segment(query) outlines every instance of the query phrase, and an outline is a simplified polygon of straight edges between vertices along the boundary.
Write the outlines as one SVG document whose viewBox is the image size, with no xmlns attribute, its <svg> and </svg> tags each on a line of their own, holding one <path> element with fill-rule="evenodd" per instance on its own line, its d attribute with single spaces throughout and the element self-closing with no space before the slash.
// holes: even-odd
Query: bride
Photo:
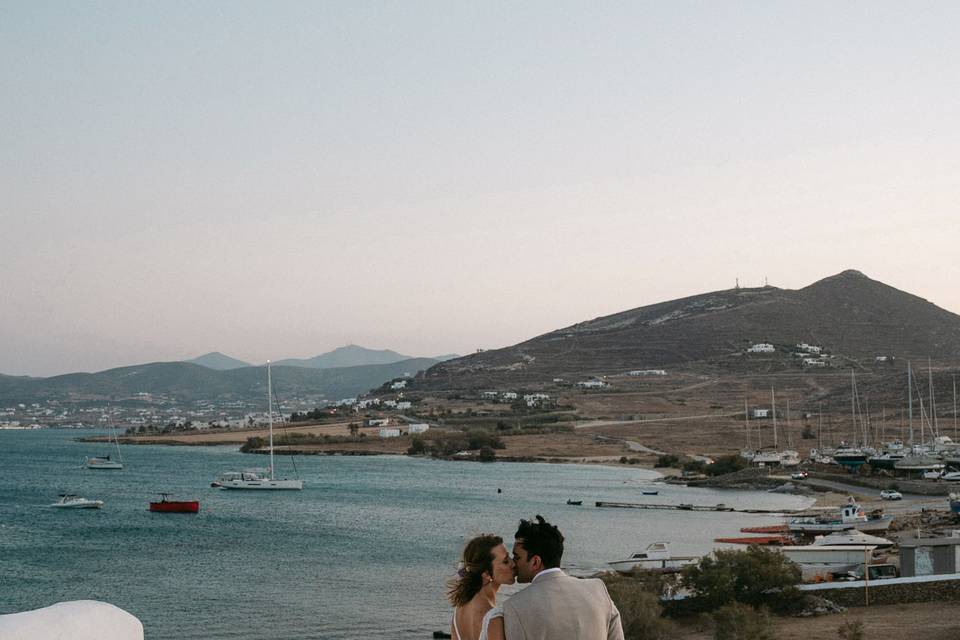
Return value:
<svg viewBox="0 0 960 640">
<path fill-rule="evenodd" d="M 451 622 L 451 635 L 453 640 L 504 640 L 503 614 L 501 608 L 496 605 L 496 595 L 500 586 L 512 584 L 515 580 L 515 567 L 500 536 L 485 534 L 470 540 L 464 549 L 462 557 L 462 567 L 458 573 L 458 577 L 449 583 L 448 598 L 455 609 Z"/>
</svg>

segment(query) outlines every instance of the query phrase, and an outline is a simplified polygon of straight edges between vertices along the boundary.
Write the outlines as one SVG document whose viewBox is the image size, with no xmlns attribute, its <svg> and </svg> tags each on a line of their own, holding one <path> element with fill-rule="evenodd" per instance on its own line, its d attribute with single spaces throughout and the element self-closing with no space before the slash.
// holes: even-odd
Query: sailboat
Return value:
<svg viewBox="0 0 960 640">
<path fill-rule="evenodd" d="M 111 433 L 116 449 L 116 459 L 112 459 L 111 455 L 95 457 L 90 457 L 86 458 L 85 465 L 87 469 L 106 470 L 122 470 L 124 467 L 119 445 L 119 441 L 114 428 L 112 428 Z"/>
<path fill-rule="evenodd" d="M 259 470 L 246 470 L 239 472 L 230 471 L 222 473 L 214 484 L 226 489 L 243 490 L 302 490 L 305 482 L 300 479 L 276 479 L 274 472 L 273 417 L 273 400 L 271 370 L 271 365 L 268 360 L 267 365 L 268 421 L 269 427 L 269 448 L 270 464 L 266 474 Z"/>
</svg>

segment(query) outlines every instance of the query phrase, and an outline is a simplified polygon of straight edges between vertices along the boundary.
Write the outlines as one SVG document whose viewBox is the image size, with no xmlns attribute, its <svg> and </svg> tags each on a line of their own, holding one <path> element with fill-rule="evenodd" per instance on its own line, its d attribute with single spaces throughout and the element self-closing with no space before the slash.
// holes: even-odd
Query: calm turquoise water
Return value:
<svg viewBox="0 0 960 640">
<path fill-rule="evenodd" d="M 708 552 L 715 536 L 736 534 L 741 526 L 775 523 L 775 518 L 737 514 L 710 514 L 568 507 L 566 499 L 660 502 L 762 507 L 799 507 L 804 499 L 756 492 L 725 492 L 664 486 L 657 497 L 639 495 L 656 474 L 639 469 L 568 465 L 450 462 L 392 457 L 307 457 L 296 460 L 307 487 L 304 491 L 267 494 L 219 491 L 208 486 L 220 470 L 264 465 L 266 459 L 237 453 L 236 447 L 124 447 L 126 469 L 120 473 L 79 469 L 83 456 L 107 453 L 105 446 L 73 442 L 88 431 L 0 431 L 0 614 L 26 610 L 76 598 L 110 601 L 142 619 L 149 639 L 424 638 L 447 626 L 449 616 L 442 585 L 454 570 L 458 550 L 469 536 L 486 530 L 500 533 L 510 545 L 518 519 L 540 513 L 560 526 L 567 538 L 566 564 L 573 573 L 586 573 L 643 548 L 651 541 L 670 540 L 676 554 Z M 148 513 L 147 504 L 160 490 L 202 501 L 199 516 Z M 62 511 L 46 508 L 63 491 L 106 501 L 102 511 Z M 292 471 L 287 459 L 278 458 L 278 470 Z"/>
</svg>

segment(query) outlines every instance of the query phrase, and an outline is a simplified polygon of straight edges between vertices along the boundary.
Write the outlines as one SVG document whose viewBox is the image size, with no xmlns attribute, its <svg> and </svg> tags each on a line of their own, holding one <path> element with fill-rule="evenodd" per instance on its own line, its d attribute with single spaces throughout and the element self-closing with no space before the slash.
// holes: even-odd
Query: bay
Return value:
<svg viewBox="0 0 960 640">
<path fill-rule="evenodd" d="M 296 458 L 299 475 L 307 481 L 303 492 L 254 493 L 214 490 L 208 484 L 222 470 L 266 465 L 266 458 L 240 454 L 235 447 L 126 446 L 123 452 L 126 468 L 118 472 L 81 469 L 83 457 L 109 453 L 104 445 L 74 441 L 89 430 L 0 431 L 0 614 L 33 609 L 66 600 L 93 599 L 111 602 L 142 619 L 149 639 L 376 638 L 429 638 L 434 630 L 447 629 L 449 618 L 444 582 L 454 574 L 458 552 L 468 538 L 484 531 L 503 535 L 509 548 L 518 520 L 540 514 L 560 527 L 566 536 L 565 567 L 574 574 L 586 575 L 660 540 L 670 541 L 675 555 L 704 554 L 716 547 L 713 537 L 738 534 L 740 527 L 778 523 L 777 517 L 743 514 L 594 508 L 594 501 L 724 504 L 742 508 L 801 508 L 809 499 L 750 491 L 722 491 L 652 484 L 658 473 L 634 467 L 530 463 L 473 463 L 390 456 L 312 456 Z M 161 491 L 202 501 L 199 515 L 149 513 L 146 505 Z M 102 511 L 60 511 L 47 507 L 63 491 L 106 502 Z M 292 460 L 278 456 L 277 470 L 292 475 Z M 641 490 L 657 487 L 659 496 L 643 496 Z M 584 507 L 566 506 L 566 499 L 583 500 Z"/>
</svg>

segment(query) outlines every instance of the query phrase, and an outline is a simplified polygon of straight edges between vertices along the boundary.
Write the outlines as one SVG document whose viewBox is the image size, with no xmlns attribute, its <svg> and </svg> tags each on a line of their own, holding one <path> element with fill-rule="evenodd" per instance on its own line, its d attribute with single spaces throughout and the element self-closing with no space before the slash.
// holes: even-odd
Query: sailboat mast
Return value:
<svg viewBox="0 0 960 640">
<path fill-rule="evenodd" d="M 851 407 L 852 429 L 852 434 L 853 438 L 852 445 L 854 449 L 857 445 L 857 433 L 856 410 L 856 391 L 855 374 L 853 370 L 851 370 Z"/>
<path fill-rule="evenodd" d="M 746 397 L 744 399 L 745 422 L 746 440 L 746 449 L 749 451 L 752 445 L 752 439 L 750 431 L 749 421 L 749 417 L 748 404 Z"/>
<path fill-rule="evenodd" d="M 956 390 L 956 374 L 953 377 L 953 406 L 954 428 L 954 440 L 957 440 L 957 413 Z"/>
<path fill-rule="evenodd" d="M 912 391 L 912 369 L 910 361 L 908 361 L 908 391 L 909 423 L 909 442 L 912 449 L 914 444 L 913 421 Z"/>
<path fill-rule="evenodd" d="M 931 363 L 929 356 L 928 358 L 928 370 L 929 382 L 930 404 L 930 408 L 932 419 L 931 427 L 934 433 L 934 437 L 939 437 L 939 429 L 935 403 L 934 387 L 933 383 Z"/>
<path fill-rule="evenodd" d="M 268 413 L 269 435 L 270 469 L 270 479 L 274 480 L 274 456 L 273 433 L 272 389 L 271 366 L 269 359 L 267 362 L 268 384 L 267 390 L 268 400 Z"/>
<path fill-rule="evenodd" d="M 774 390 L 771 386 L 771 394 L 773 421 L 774 449 L 779 451 L 778 444 L 777 425 L 776 416 L 775 397 Z"/>
</svg>

